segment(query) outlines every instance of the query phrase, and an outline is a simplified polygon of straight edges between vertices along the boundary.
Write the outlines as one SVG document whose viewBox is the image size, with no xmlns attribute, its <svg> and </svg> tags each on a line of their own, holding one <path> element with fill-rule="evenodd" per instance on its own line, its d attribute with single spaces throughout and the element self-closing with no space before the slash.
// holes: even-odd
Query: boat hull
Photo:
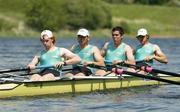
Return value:
<svg viewBox="0 0 180 112">
<path fill-rule="evenodd" d="M 28 82 L 8 82 L 1 84 L 0 85 L 0 98 L 12 97 L 19 96 L 32 96 L 41 95 L 52 94 L 56 94 L 73 93 L 71 94 L 86 92 L 101 91 L 109 89 L 119 89 L 133 87 L 140 86 L 153 85 L 166 84 L 161 82 L 150 80 L 145 80 L 141 78 L 132 77 L 128 77 L 126 78 L 120 79 L 116 78 L 112 79 L 83 79 L 63 80 L 50 81 Z M 167 79 L 178 81 L 180 80 L 180 78 L 174 77 L 164 77 Z"/>
</svg>

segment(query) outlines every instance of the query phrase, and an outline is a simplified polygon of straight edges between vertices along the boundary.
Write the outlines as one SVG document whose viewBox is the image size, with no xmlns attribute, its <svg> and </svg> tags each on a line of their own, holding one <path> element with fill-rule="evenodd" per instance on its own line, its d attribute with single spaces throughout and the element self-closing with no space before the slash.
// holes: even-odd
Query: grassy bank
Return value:
<svg viewBox="0 0 180 112">
<path fill-rule="evenodd" d="M 180 37 L 180 21 L 179 23 L 180 17 L 180 8 L 176 7 L 155 6 L 135 5 L 121 5 L 111 4 L 110 7 L 110 11 L 111 9 L 113 19 L 112 20 L 113 26 L 120 25 L 126 28 L 128 32 L 127 34 L 126 32 L 126 36 L 133 37 L 136 35 L 136 32 L 138 28 L 144 27 L 148 29 L 152 37 Z M 3 24 L 4 25 L 1 29 L 0 33 L 0 37 L 7 37 L 5 36 L 12 37 L 39 37 L 39 32 L 37 32 L 29 28 L 25 25 L 25 20 L 26 18 L 22 10 L 17 10 L 13 9 L 9 10 L 8 7 L 4 8 L 5 7 L 0 7 L 0 20 L 6 20 Z M 100 29 L 95 31 L 91 31 L 91 34 L 96 37 L 107 37 L 111 36 L 111 29 Z M 55 33 L 59 37 L 71 37 L 75 36 L 76 32 L 77 31 L 71 31 L 63 30 Z M 14 27 L 12 29 L 8 28 L 10 27 Z M 1 23 L 0 25 L 2 25 L 2 22 Z"/>
<path fill-rule="evenodd" d="M 176 7 L 154 6 L 136 5 L 112 5 L 111 7 L 113 18 L 113 25 L 122 24 L 120 23 L 125 22 L 129 28 L 130 30 L 130 35 L 135 35 L 134 31 L 135 32 L 136 32 L 138 28 L 143 27 L 147 28 L 153 36 L 160 37 L 180 37 L 180 21 L 179 23 L 180 17 L 180 8 Z"/>
</svg>

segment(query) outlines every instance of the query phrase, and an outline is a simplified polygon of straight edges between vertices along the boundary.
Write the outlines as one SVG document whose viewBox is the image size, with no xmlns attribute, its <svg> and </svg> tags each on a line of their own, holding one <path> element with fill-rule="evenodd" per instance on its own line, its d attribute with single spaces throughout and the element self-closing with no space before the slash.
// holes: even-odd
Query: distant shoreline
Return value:
<svg viewBox="0 0 180 112">
<path fill-rule="evenodd" d="M 5 37 L 12 38 L 39 38 L 41 32 L 34 31 L 30 30 L 32 31 L 25 30 L 27 31 L 19 31 L 18 33 L 16 32 L 11 31 L 13 32 L 8 31 L 10 32 L 0 32 L 0 38 L 7 38 Z M 165 32 L 161 32 L 159 35 L 158 32 L 151 32 L 151 29 L 150 31 L 149 29 L 150 37 L 155 38 L 180 38 L 180 32 L 170 32 L 172 33 L 168 32 L 169 33 Z M 90 37 L 105 38 L 107 38 L 111 37 L 111 29 L 101 29 L 97 30 L 89 30 L 90 32 Z M 76 37 L 76 33 L 77 31 L 62 30 L 58 32 L 54 32 L 55 36 L 59 38 L 67 38 Z M 125 37 L 134 38 L 136 35 L 136 31 L 131 31 L 134 33 L 127 34 L 126 31 L 124 35 Z M 173 34 L 175 35 L 172 35 Z"/>
</svg>

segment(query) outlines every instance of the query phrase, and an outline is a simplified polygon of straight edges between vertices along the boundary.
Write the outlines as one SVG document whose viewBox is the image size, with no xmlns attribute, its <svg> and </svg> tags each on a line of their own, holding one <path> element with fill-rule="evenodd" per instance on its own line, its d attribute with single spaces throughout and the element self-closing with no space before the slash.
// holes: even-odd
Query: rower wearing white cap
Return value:
<svg viewBox="0 0 180 112">
<path fill-rule="evenodd" d="M 34 57 L 30 63 L 29 62 L 28 66 L 30 69 L 34 69 L 37 65 L 43 66 L 54 65 L 56 69 L 52 68 L 52 69 L 50 68 L 44 69 L 40 71 L 40 73 L 32 75 L 31 78 L 31 80 L 37 81 L 50 80 L 54 80 L 57 75 L 58 77 L 60 73 L 59 72 L 57 68 L 59 68 L 63 65 L 65 65 L 76 64 L 80 62 L 80 60 L 79 56 L 76 55 L 67 49 L 66 48 L 56 47 L 55 44 L 56 40 L 54 35 L 53 34 L 50 30 L 43 30 L 41 34 L 40 40 L 42 43 L 45 49 L 41 51 L 41 52 L 34 56 Z M 63 59 L 69 59 L 64 61 L 63 60 Z"/>
<path fill-rule="evenodd" d="M 78 76 L 88 75 L 92 74 L 101 75 L 105 74 L 105 71 L 104 70 L 100 70 L 92 68 L 87 68 L 87 65 L 92 64 L 102 66 L 104 66 L 104 60 L 100 53 L 100 51 L 97 46 L 91 45 L 89 44 L 90 36 L 89 31 L 87 29 L 83 28 L 81 28 L 77 33 L 77 38 L 78 44 L 72 46 L 71 48 L 72 52 L 73 52 L 78 55 L 81 59 L 81 64 L 85 67 L 81 67 L 77 70 L 75 70 L 73 75 L 80 75 Z"/>
<path fill-rule="evenodd" d="M 149 65 L 151 66 L 153 63 L 153 61 L 154 59 L 162 63 L 167 63 L 168 61 L 166 56 L 162 51 L 158 45 L 150 43 L 149 40 L 150 37 L 146 29 L 144 28 L 140 28 L 137 33 L 137 36 L 136 37 L 140 43 L 136 48 L 134 53 L 135 57 L 135 60 L 138 61 L 144 61 Z M 136 64 L 140 64 L 142 63 L 138 63 Z"/>
</svg>

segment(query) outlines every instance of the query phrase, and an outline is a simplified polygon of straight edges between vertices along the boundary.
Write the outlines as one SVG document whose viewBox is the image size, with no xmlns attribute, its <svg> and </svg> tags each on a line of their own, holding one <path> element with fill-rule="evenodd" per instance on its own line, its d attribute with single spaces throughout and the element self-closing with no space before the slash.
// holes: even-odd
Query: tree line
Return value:
<svg viewBox="0 0 180 112">
<path fill-rule="evenodd" d="M 48 28 L 53 30 L 56 31 L 60 29 L 67 29 L 71 30 L 76 29 L 83 26 L 84 27 L 91 29 L 106 28 L 110 28 L 111 26 L 112 16 L 111 18 L 111 13 L 107 5 L 103 2 L 99 0 L 71 0 L 73 1 L 67 0 L 62 1 L 58 0 L 30 0 L 26 11 L 26 15 L 27 19 L 26 22 L 28 26 L 34 28 L 32 29 L 40 30 Z"/>
<path fill-rule="evenodd" d="M 8 10 L 15 10 L 21 12 L 25 15 L 25 24 L 29 27 L 35 30 L 40 31 L 44 29 L 50 29 L 54 31 L 57 31 L 63 29 L 73 30 L 77 29 L 81 27 L 85 27 L 89 29 L 95 30 L 96 29 L 111 28 L 112 26 L 112 18 L 111 11 L 109 7 L 109 4 L 119 3 L 130 4 L 135 4 L 133 3 L 152 5 L 159 5 L 166 4 L 173 1 L 180 1 L 178 0 L 9 0 L 3 1 L 5 0 L 0 0 L 0 5 L 1 9 L 5 8 Z M 11 29 L 11 27 L 14 27 L 14 23 L 13 25 L 8 25 L 8 22 L 7 22 L 1 18 L 0 19 L 1 21 L 0 26 L 0 30 L 6 28 L 7 26 L 7 29 Z"/>
</svg>

